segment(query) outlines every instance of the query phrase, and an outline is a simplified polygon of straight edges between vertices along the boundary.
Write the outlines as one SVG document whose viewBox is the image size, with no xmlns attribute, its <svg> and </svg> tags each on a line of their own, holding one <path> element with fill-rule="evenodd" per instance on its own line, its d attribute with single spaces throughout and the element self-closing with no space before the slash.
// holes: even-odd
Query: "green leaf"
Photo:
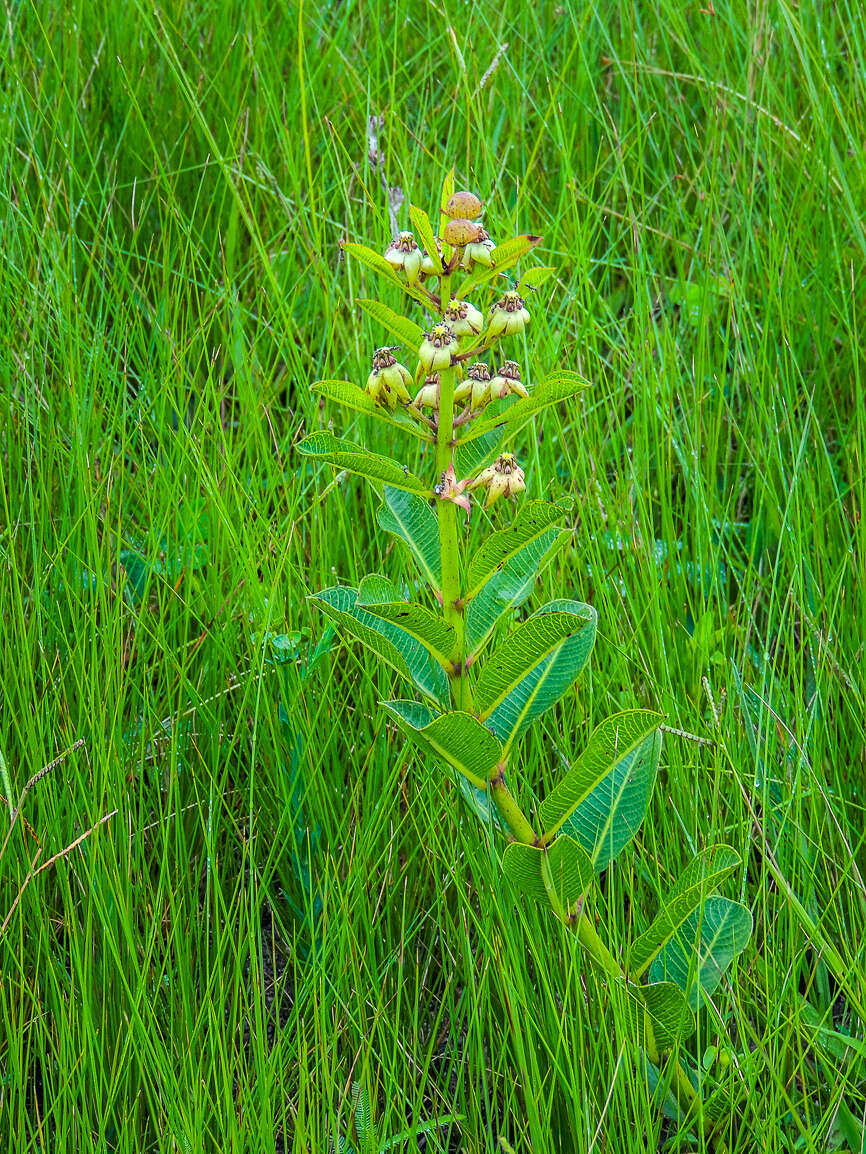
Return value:
<svg viewBox="0 0 866 1154">
<path fill-rule="evenodd" d="M 396 461 L 370 452 L 355 443 L 337 438 L 329 430 L 321 430 L 308 436 L 296 446 L 299 452 L 374 481 L 382 481 L 404 490 L 432 497 L 432 493 L 419 478 L 410 473 Z"/>
<path fill-rule="evenodd" d="M 660 911 L 647 931 L 633 943 L 629 961 L 629 973 L 635 979 L 639 978 L 661 950 L 679 930 L 688 917 L 703 904 L 705 898 L 719 888 L 741 862 L 740 855 L 730 847 L 723 845 L 710 847 L 702 851 L 691 861 L 667 896 Z"/>
<path fill-rule="evenodd" d="M 424 441 L 433 441 L 432 435 L 399 408 L 392 411 L 376 403 L 366 391 L 354 383 L 340 380 L 316 381 L 311 387 L 312 391 L 344 407 L 381 421 L 393 427 L 395 425 Z"/>
<path fill-rule="evenodd" d="M 426 500 L 411 493 L 386 485 L 384 489 L 384 505 L 378 509 L 377 515 L 380 526 L 404 541 L 413 555 L 425 580 L 437 591 L 441 589 L 441 559 L 437 517 Z"/>
<path fill-rule="evenodd" d="M 499 413 L 475 422 L 457 444 L 461 446 L 495 430 L 501 430 L 502 438 L 512 436 L 539 412 L 552 405 L 560 403 L 592 386 L 577 374 L 562 371 L 551 375 L 532 389 L 528 397 L 519 399 Z"/>
<path fill-rule="evenodd" d="M 459 712 L 436 714 L 425 706 L 412 701 L 395 700 L 382 703 L 384 708 L 392 715 L 404 731 L 419 747 L 443 760 L 465 778 L 477 789 L 486 791 L 486 778 L 502 758 L 501 747 L 495 736 L 470 714 Z"/>
<path fill-rule="evenodd" d="M 491 253 L 492 267 L 479 266 L 463 281 L 453 294 L 457 299 L 465 299 L 475 288 L 497 276 L 503 271 L 513 266 L 543 240 L 542 236 L 522 235 L 508 240 L 494 248 Z"/>
<path fill-rule="evenodd" d="M 455 171 L 453 166 L 446 174 L 443 183 L 440 204 L 440 225 L 439 229 L 440 235 L 444 232 L 445 227 L 449 218 L 445 212 L 445 207 L 448 201 L 455 190 Z M 451 254 L 451 247 L 443 245 L 443 255 L 447 260 Z"/>
<path fill-rule="evenodd" d="M 356 605 L 361 608 L 385 602 L 394 602 L 401 601 L 406 603 L 399 589 L 387 578 L 378 574 L 364 576 L 359 585 Z"/>
<path fill-rule="evenodd" d="M 360 299 L 356 302 L 376 321 L 393 334 L 417 356 L 424 335 L 420 326 L 410 319 L 403 316 L 377 300 Z"/>
<path fill-rule="evenodd" d="M 502 429 L 494 429 L 476 439 L 469 441 L 464 440 L 458 443 L 455 450 L 455 469 L 460 477 L 469 477 L 478 473 L 498 455 L 506 437 L 506 432 Z"/>
<path fill-rule="evenodd" d="M 575 601 L 561 599 L 549 603 L 516 629 L 486 662 L 476 685 L 476 704 L 481 718 L 500 739 L 506 753 L 521 734 L 565 693 L 587 663 L 595 638 L 598 615 L 592 607 Z"/>
<path fill-rule="evenodd" d="M 635 835 L 642 821 L 656 773 L 661 742 L 661 715 L 648 710 L 630 710 L 608 717 L 593 731 L 586 748 L 560 783 L 541 805 L 540 818 L 547 837 L 562 827 L 578 838 L 593 858 L 597 869 L 603 869 L 614 859 Z"/>
<path fill-rule="evenodd" d="M 567 835 L 556 839 L 547 850 L 514 842 L 506 848 L 503 857 L 503 872 L 512 884 L 526 897 L 550 906 L 551 894 L 565 912 L 572 912 L 579 901 L 593 885 L 595 875 L 592 863 L 582 846 Z"/>
<path fill-rule="evenodd" d="M 536 266 L 526 271 L 521 277 L 518 286 L 517 291 L 521 293 L 528 289 L 532 290 L 541 286 L 556 272 L 556 268 L 551 266 Z"/>
<path fill-rule="evenodd" d="M 509 558 L 505 564 L 492 575 L 468 604 L 465 614 L 465 637 L 467 652 L 476 656 L 490 636 L 498 621 L 504 614 L 520 606 L 530 595 L 539 574 L 572 535 L 570 530 L 554 526 L 548 528 Z"/>
<path fill-rule="evenodd" d="M 731 961 L 744 949 L 751 937 L 753 922 L 750 910 L 738 902 L 719 896 L 711 896 L 704 901 L 703 909 L 696 909 L 684 922 L 675 936 L 656 957 L 650 969 L 651 981 L 673 980 L 685 994 L 692 1010 L 697 1011 L 702 1003 L 714 993 Z"/>
<path fill-rule="evenodd" d="M 398 626 L 376 616 L 357 604 L 358 591 L 348 586 L 338 586 L 314 594 L 313 598 L 326 615 L 372 650 L 406 679 L 414 683 L 421 692 L 438 704 L 443 705 L 449 701 L 450 693 L 447 675 L 439 664 L 434 661 L 420 642 Z"/>
<path fill-rule="evenodd" d="M 529 543 L 539 537 L 554 523 L 561 520 L 572 508 L 572 500 L 566 499 L 556 503 L 539 500 L 528 501 L 520 510 L 511 525 L 490 535 L 472 557 L 467 572 L 467 599 L 475 596 L 483 585 L 497 570 L 501 570 L 513 557 Z"/>
<path fill-rule="evenodd" d="M 430 305 L 430 296 L 423 289 L 410 285 L 400 277 L 383 256 L 364 245 L 352 242 L 341 242 L 342 251 L 352 256 L 405 293 L 426 306 Z"/>
<path fill-rule="evenodd" d="M 435 261 L 439 258 L 432 226 L 428 214 L 421 207 L 410 205 L 409 212 L 410 218 L 427 254 Z"/>
<path fill-rule="evenodd" d="M 436 661 L 447 670 L 450 665 L 457 645 L 456 637 L 453 627 L 430 609 L 418 603 L 397 600 L 386 603 L 367 605 L 368 611 L 383 619 L 399 627 L 422 644 Z"/>
<path fill-rule="evenodd" d="M 647 1043 L 647 1022 L 651 1026 L 653 1040 L 660 1051 L 668 1050 L 678 1043 L 687 1040 L 695 1030 L 694 1017 L 680 988 L 672 982 L 660 982 L 647 985 L 627 984 L 627 1003 L 632 1030 L 640 1046 L 645 1047 Z"/>
</svg>

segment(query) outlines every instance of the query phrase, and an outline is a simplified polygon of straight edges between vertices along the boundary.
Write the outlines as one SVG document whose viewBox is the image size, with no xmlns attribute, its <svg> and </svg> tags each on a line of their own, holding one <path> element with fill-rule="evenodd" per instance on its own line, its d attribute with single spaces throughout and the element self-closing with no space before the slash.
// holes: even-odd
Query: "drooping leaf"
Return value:
<svg viewBox="0 0 866 1154">
<path fill-rule="evenodd" d="M 401 538 L 410 549 L 425 579 L 437 592 L 441 587 L 441 560 L 437 517 L 426 500 L 414 494 L 386 485 L 384 489 L 384 504 L 377 513 L 379 523 L 382 528 Z"/>
<path fill-rule="evenodd" d="M 695 1020 L 684 995 L 678 986 L 671 982 L 660 982 L 647 985 L 627 984 L 627 1005 L 633 1033 L 639 1045 L 645 1047 L 648 1041 L 647 1024 L 652 1028 L 652 1039 L 659 1050 L 664 1051 L 689 1038 L 695 1030 Z"/>
<path fill-rule="evenodd" d="M 343 252 L 353 257 L 405 293 L 422 304 L 429 305 L 430 297 L 424 290 L 417 286 L 410 285 L 397 274 L 383 256 L 366 246 L 358 243 L 350 242 L 342 242 L 341 247 Z"/>
<path fill-rule="evenodd" d="M 561 828 L 579 839 L 590 854 L 599 871 L 610 864 L 635 835 L 642 821 L 655 777 L 661 745 L 661 715 L 645 710 L 630 710 L 608 717 L 595 729 L 583 753 L 575 762 L 565 777 L 541 805 L 540 815 L 546 836 Z"/>
<path fill-rule="evenodd" d="M 502 758 L 501 746 L 495 736 L 471 715 L 460 711 L 438 714 L 417 702 L 395 700 L 382 703 L 384 708 L 392 715 L 404 731 L 419 747 L 443 760 L 465 778 L 475 788 L 486 792 L 486 779 Z"/>
<path fill-rule="evenodd" d="M 359 445 L 336 437 L 329 430 L 322 430 L 311 434 L 297 445 L 298 452 L 374 481 L 385 482 L 401 489 L 432 497 L 432 493 L 419 478 L 415 476 L 393 459 L 369 452 Z"/>
<path fill-rule="evenodd" d="M 597 615 L 593 607 L 562 598 L 549 603 L 518 627 L 487 660 L 476 685 L 476 704 L 481 718 L 500 739 L 506 753 L 524 731 L 565 693 L 587 663 L 595 639 Z"/>
<path fill-rule="evenodd" d="M 423 338 L 423 331 L 414 321 L 399 314 L 380 301 L 368 299 L 360 299 L 356 302 L 376 321 L 399 338 L 402 343 L 416 356 Z"/>
<path fill-rule="evenodd" d="M 551 894 L 564 912 L 571 912 L 594 883 L 595 874 L 592 863 L 582 846 L 566 835 L 556 839 L 548 849 L 513 842 L 506 849 L 503 856 L 503 872 L 522 895 L 549 906 Z"/>
<path fill-rule="evenodd" d="M 380 618 L 357 604 L 357 590 L 346 586 L 338 586 L 314 594 L 313 598 L 332 620 L 375 652 L 405 678 L 415 684 L 423 694 L 438 704 L 445 705 L 449 700 L 449 688 L 447 675 L 420 642 L 398 626 Z"/>
<path fill-rule="evenodd" d="M 465 638 L 467 652 L 475 656 L 487 641 L 498 621 L 503 615 L 520 606 L 529 597 L 539 575 L 561 547 L 571 538 L 571 530 L 554 526 L 548 528 L 517 551 L 499 568 L 493 573 L 468 604 L 465 613 Z"/>
<path fill-rule="evenodd" d="M 456 637 L 453 627 L 437 614 L 419 603 L 395 600 L 390 602 L 376 603 L 369 603 L 366 609 L 371 613 L 398 626 L 421 643 L 438 663 L 447 669 L 451 661 L 456 648 Z"/>
<path fill-rule="evenodd" d="M 750 910 L 740 903 L 720 896 L 711 896 L 704 901 L 703 909 L 695 910 L 684 922 L 674 937 L 655 958 L 650 968 L 650 981 L 673 981 L 685 994 L 691 1009 L 697 1011 L 703 1001 L 714 993 L 730 963 L 747 945 L 752 933 L 753 920 Z"/>
<path fill-rule="evenodd" d="M 555 503 L 541 500 L 531 500 L 521 508 L 514 520 L 506 529 L 495 532 L 488 537 L 472 557 L 467 572 L 467 599 L 475 596 L 481 587 L 496 571 L 501 569 L 514 555 L 539 536 L 554 523 L 561 520 L 571 509 L 572 503 L 569 498 Z"/>
<path fill-rule="evenodd" d="M 662 949 L 677 933 L 689 916 L 703 904 L 704 900 L 720 886 L 741 863 L 740 855 L 730 847 L 721 845 L 704 849 L 690 862 L 665 899 L 659 912 L 647 931 L 633 943 L 629 961 L 629 972 L 634 979 L 639 978 Z"/>
<path fill-rule="evenodd" d="M 530 390 L 529 397 L 520 398 L 502 411 L 475 422 L 459 440 L 460 445 L 468 443 L 497 429 L 501 430 L 503 438 L 511 437 L 539 412 L 552 405 L 560 403 L 591 387 L 590 383 L 575 373 L 558 371 Z"/>
<path fill-rule="evenodd" d="M 438 257 L 438 251 L 435 243 L 434 232 L 428 214 L 420 206 L 410 205 L 409 213 L 412 223 L 425 251 L 435 262 Z"/>
<path fill-rule="evenodd" d="M 461 792 L 467 804 L 485 828 L 491 825 L 500 830 L 505 829 L 496 804 L 492 801 L 489 787 L 482 788 L 474 785 L 463 775 L 458 775 L 457 780 Z"/>
<path fill-rule="evenodd" d="M 377 404 L 367 392 L 354 383 L 340 380 L 316 381 L 311 387 L 312 391 L 348 409 L 358 412 L 392 426 L 397 426 L 424 441 L 433 441 L 432 435 L 399 407 L 392 411 L 381 405 Z"/>
<path fill-rule="evenodd" d="M 464 299 L 480 285 L 496 277 L 505 270 L 513 266 L 543 240 L 542 236 L 522 235 L 510 239 L 495 247 L 491 252 L 492 266 L 488 267 L 479 265 L 460 285 L 453 294 L 459 299 Z"/>
</svg>

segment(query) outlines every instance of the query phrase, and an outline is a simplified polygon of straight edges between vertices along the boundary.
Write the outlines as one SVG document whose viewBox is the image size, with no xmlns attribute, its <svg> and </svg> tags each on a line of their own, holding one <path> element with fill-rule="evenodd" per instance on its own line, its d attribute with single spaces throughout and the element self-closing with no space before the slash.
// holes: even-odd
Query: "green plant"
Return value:
<svg viewBox="0 0 866 1154">
<path fill-rule="evenodd" d="M 416 235 L 402 232 L 382 256 L 357 243 L 343 248 L 438 318 L 427 332 L 378 300 L 360 300 L 359 305 L 409 349 L 419 365 L 413 374 L 395 361 L 395 346 L 377 349 L 365 390 L 348 381 L 317 381 L 317 393 L 420 438 L 436 457 L 434 484 L 398 462 L 320 430 L 300 443 L 300 452 L 383 485 L 379 524 L 406 544 L 435 603 L 408 600 L 403 590 L 381 574 L 366 575 L 356 589 L 337 585 L 315 594 L 316 605 L 344 631 L 362 642 L 410 683 L 421 698 L 386 701 L 382 705 L 420 750 L 446 763 L 475 814 L 505 835 L 502 871 L 520 894 L 547 906 L 578 938 L 612 996 L 618 996 L 635 1045 L 644 1055 L 655 1080 L 664 1055 L 674 1054 L 666 1069 L 680 1110 L 711 1130 L 716 1103 L 703 1104 L 679 1048 L 695 1030 L 695 1015 L 752 935 L 751 911 L 717 892 L 742 862 L 734 850 L 722 844 L 700 851 L 670 888 L 648 927 L 632 941 L 605 942 L 595 923 L 594 896 L 598 875 L 610 868 L 635 836 L 644 818 L 659 764 L 663 716 L 648 709 L 629 709 L 600 722 L 582 753 L 529 819 L 509 785 L 525 731 L 565 695 L 587 664 L 595 641 L 597 620 L 593 607 L 567 598 L 555 599 L 514 625 L 514 612 L 526 602 L 542 569 L 573 536 L 563 525 L 571 506 L 570 500 L 528 500 L 505 527 L 491 532 L 467 561 L 462 551 L 461 520 L 471 516 L 470 494 L 483 495 L 486 506 L 525 491 L 525 476 L 507 445 L 535 415 L 589 387 L 575 372 L 555 371 L 530 389 L 513 359 L 495 363 L 508 339 L 522 332 L 531 318 L 523 296 L 550 276 L 552 268 L 531 268 L 483 310 L 468 301 L 471 294 L 491 295 L 505 273 L 540 242 L 538 236 L 519 236 L 495 246 L 477 220 L 482 206 L 473 193 L 453 193 L 453 174 L 444 182 L 438 238 L 424 210 L 409 209 Z"/>
<path fill-rule="evenodd" d="M 425 1120 L 410 1128 L 391 1135 L 383 1134 L 374 1119 L 368 1090 L 361 1081 L 353 1081 L 352 1086 L 349 1138 L 340 1131 L 331 1145 L 331 1150 L 343 1154 L 381 1154 L 394 1149 L 403 1149 L 407 1141 L 423 1134 L 428 1136 L 428 1147 L 434 1150 L 441 1149 L 435 1137 L 436 1129 L 448 1127 L 461 1120 L 460 1115 L 448 1114 Z"/>
</svg>

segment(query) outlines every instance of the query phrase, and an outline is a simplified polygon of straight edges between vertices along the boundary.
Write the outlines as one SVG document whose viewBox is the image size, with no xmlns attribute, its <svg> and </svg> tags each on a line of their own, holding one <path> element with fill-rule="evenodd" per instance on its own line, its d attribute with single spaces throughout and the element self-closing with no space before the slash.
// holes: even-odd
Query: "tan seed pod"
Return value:
<svg viewBox="0 0 866 1154">
<path fill-rule="evenodd" d="M 478 217 L 482 210 L 482 203 L 475 194 L 465 190 L 452 193 L 445 205 L 445 214 L 452 218 L 460 217 L 472 220 Z"/>
<path fill-rule="evenodd" d="M 465 218 L 450 219 L 446 225 L 442 235 L 445 242 L 455 247 L 461 248 L 472 243 L 476 243 L 480 240 L 482 230 L 480 225 L 473 221 Z"/>
</svg>

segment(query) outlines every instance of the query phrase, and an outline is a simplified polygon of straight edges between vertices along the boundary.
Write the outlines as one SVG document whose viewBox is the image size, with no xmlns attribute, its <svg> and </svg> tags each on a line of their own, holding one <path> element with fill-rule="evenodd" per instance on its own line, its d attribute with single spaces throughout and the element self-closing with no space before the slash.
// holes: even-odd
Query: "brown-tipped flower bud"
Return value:
<svg viewBox="0 0 866 1154">
<path fill-rule="evenodd" d="M 488 367 L 484 362 L 474 362 L 467 371 L 467 378 L 465 384 L 469 384 L 469 393 L 471 400 L 470 408 L 474 411 L 482 409 L 490 400 L 490 375 Z"/>
<path fill-rule="evenodd" d="M 384 253 L 385 260 L 397 271 L 403 271 L 409 284 L 414 284 L 417 280 L 423 264 L 424 253 L 418 246 L 411 232 L 401 232 Z"/>
<path fill-rule="evenodd" d="M 522 331 L 529 322 L 530 316 L 523 299 L 517 292 L 513 290 L 505 293 L 503 297 L 493 305 L 488 320 L 487 335 L 493 337 L 504 335 L 510 335 Z"/>
<path fill-rule="evenodd" d="M 454 334 L 458 337 L 479 333 L 483 327 L 484 321 L 483 315 L 475 306 L 468 302 L 455 299 L 451 301 L 444 313 L 444 318 L 451 328 Z"/>
<path fill-rule="evenodd" d="M 411 400 L 406 386 L 412 382 L 412 376 L 404 366 L 396 362 L 390 347 L 384 347 L 376 350 L 373 360 L 373 368 L 367 380 L 366 391 L 378 403 L 394 411 L 398 403 L 407 404 Z"/>
<path fill-rule="evenodd" d="M 481 228 L 478 240 L 467 244 L 464 249 L 461 261 L 461 266 L 470 272 L 476 264 L 493 267 L 492 251 L 496 248 L 494 243 L 485 229 Z"/>
<path fill-rule="evenodd" d="M 458 352 L 458 341 L 451 328 L 448 324 L 439 322 L 426 335 L 419 349 L 419 359 L 426 373 L 430 373 L 451 367 L 452 356 Z"/>
<path fill-rule="evenodd" d="M 513 454 L 505 453 L 498 458 L 495 463 L 487 468 L 466 486 L 469 490 L 482 489 L 487 490 L 486 508 L 491 505 L 502 496 L 513 497 L 525 490 L 525 478 L 523 469 L 519 467 Z"/>
<path fill-rule="evenodd" d="M 490 393 L 491 399 L 500 399 L 513 393 L 523 398 L 529 397 L 527 391 L 520 379 L 520 367 L 515 361 L 505 361 L 491 381 L 490 386 Z"/>
<path fill-rule="evenodd" d="M 414 405 L 419 408 L 431 408 L 438 411 L 440 395 L 440 376 L 438 372 L 426 377 L 424 384 L 417 394 L 414 400 Z"/>
<path fill-rule="evenodd" d="M 480 242 L 483 231 L 482 227 L 474 221 L 459 217 L 448 221 L 442 233 L 442 239 L 447 243 L 455 247 L 460 248 Z"/>
<path fill-rule="evenodd" d="M 482 201 L 473 193 L 465 190 L 453 193 L 445 204 L 444 213 L 451 218 L 465 218 L 473 221 L 482 213 Z"/>
</svg>

